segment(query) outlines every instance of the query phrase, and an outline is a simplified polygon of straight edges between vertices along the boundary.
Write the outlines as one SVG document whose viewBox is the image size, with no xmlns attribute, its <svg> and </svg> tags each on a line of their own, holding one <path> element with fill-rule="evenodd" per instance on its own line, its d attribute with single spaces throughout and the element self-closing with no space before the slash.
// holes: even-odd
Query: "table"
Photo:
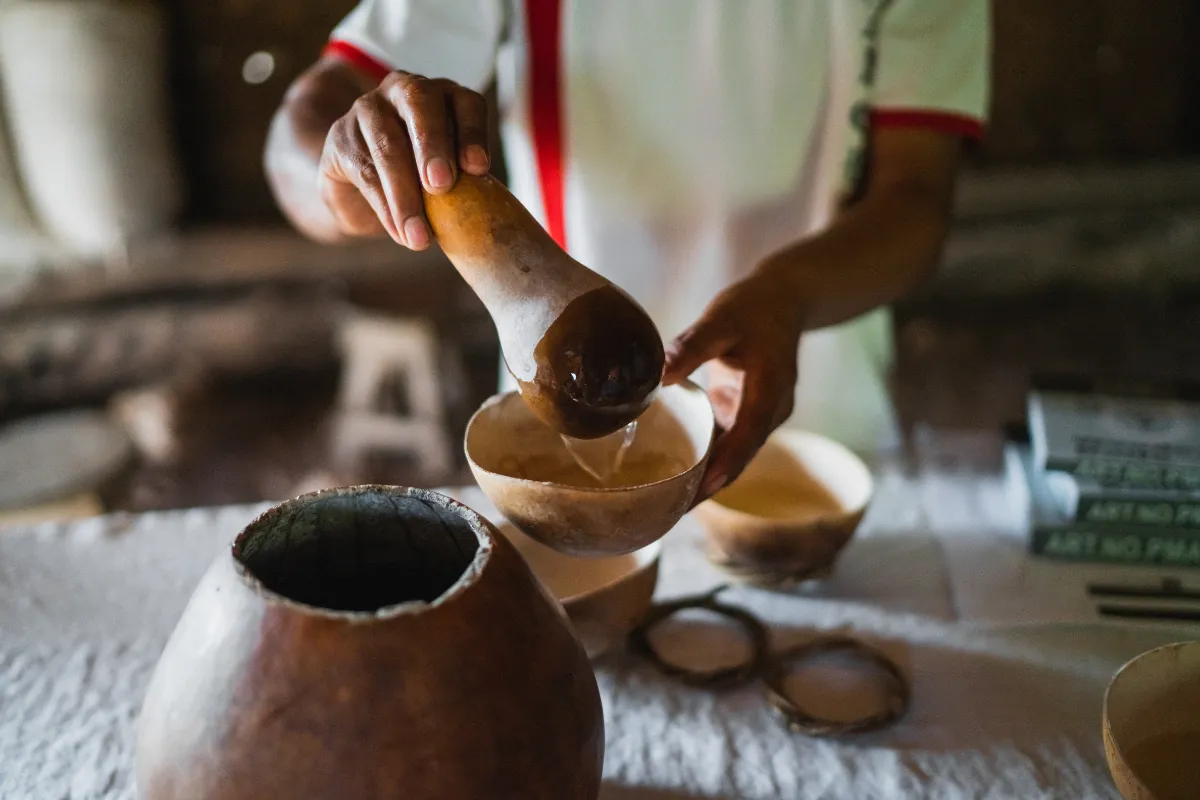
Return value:
<svg viewBox="0 0 1200 800">
<path fill-rule="evenodd" d="M 987 563 L 968 564 L 947 555 L 964 527 L 983 537 L 990 523 L 966 512 L 993 506 L 994 478 L 956 478 L 891 469 L 880 474 L 875 504 L 829 580 L 814 588 L 781 593 L 736 586 L 721 597 L 750 609 L 771 625 L 774 641 L 781 646 L 822 631 L 845 630 L 888 651 L 912 677 L 914 698 L 908 717 L 891 729 L 838 743 L 785 732 L 754 686 L 720 695 L 672 683 L 632 656 L 619 652 L 596 664 L 608 731 L 603 800 L 899 798 L 1117 798 L 1103 761 L 1099 726 L 1103 691 L 1113 672 L 1127 659 L 1158 644 L 1196 637 L 1195 627 L 1043 623 L 999 625 L 965 617 L 958 605 L 974 569 L 986 574 Z M 207 563 L 264 506 L 240 506 L 118 516 L 0 531 L 0 798 L 132 800 L 133 723 L 159 651 Z M 724 580 L 703 558 L 698 524 L 687 518 L 666 538 L 659 595 L 664 598 L 700 591 Z M 476 489 L 446 489 L 488 516 L 496 511 Z M 692 622 L 668 633 L 674 638 L 721 633 Z"/>
</svg>

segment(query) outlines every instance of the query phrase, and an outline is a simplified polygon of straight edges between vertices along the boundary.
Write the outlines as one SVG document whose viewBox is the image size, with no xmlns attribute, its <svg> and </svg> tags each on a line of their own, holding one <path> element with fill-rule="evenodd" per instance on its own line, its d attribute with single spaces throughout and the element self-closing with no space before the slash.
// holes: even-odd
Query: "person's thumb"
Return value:
<svg viewBox="0 0 1200 800">
<path fill-rule="evenodd" d="M 736 334 L 726 326 L 710 319 L 706 316 L 680 335 L 666 348 L 664 369 L 662 381 L 664 385 L 671 385 L 685 380 L 696 370 L 705 363 L 726 353 L 736 342 Z"/>
</svg>

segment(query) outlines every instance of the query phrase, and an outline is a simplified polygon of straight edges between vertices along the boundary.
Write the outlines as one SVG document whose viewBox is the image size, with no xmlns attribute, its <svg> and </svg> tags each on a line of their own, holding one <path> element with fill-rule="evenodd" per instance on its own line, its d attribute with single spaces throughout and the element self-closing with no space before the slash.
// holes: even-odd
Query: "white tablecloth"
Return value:
<svg viewBox="0 0 1200 800">
<path fill-rule="evenodd" d="M 607 723 L 605 800 L 946 798 L 1116 798 L 1103 761 L 1099 727 L 1103 690 L 1122 662 L 1154 645 L 1195 637 L 1195 629 L 1088 623 L 1000 625 L 962 613 L 961 600 L 975 584 L 987 585 L 989 562 L 962 558 L 981 542 L 1019 559 L 1019 545 L 991 534 L 995 480 L 925 475 L 911 478 L 891 469 L 881 474 L 875 504 L 831 579 L 816 589 L 783 593 L 736 587 L 721 597 L 747 607 L 771 624 L 776 643 L 784 645 L 823 630 L 844 629 L 889 651 L 913 678 L 913 706 L 903 722 L 885 731 L 845 741 L 816 740 L 785 732 L 755 686 L 720 695 L 671 683 L 631 656 L 619 653 L 597 664 Z M 133 516 L 114 516 L 70 524 L 0 531 L 0 799 L 67 800 L 132 798 L 133 725 L 150 672 L 195 583 L 212 558 L 262 507 L 235 507 Z M 687 519 L 666 538 L 660 597 L 700 591 L 723 580 L 703 559 L 699 527 Z M 1037 622 L 1037 611 L 1010 601 L 1007 621 Z M 494 510 L 474 489 L 452 492 L 487 515 Z M 666 635 L 680 641 L 711 632 L 682 622 Z M 1070 585 L 1071 568 L 1059 568 L 1060 585 Z"/>
</svg>

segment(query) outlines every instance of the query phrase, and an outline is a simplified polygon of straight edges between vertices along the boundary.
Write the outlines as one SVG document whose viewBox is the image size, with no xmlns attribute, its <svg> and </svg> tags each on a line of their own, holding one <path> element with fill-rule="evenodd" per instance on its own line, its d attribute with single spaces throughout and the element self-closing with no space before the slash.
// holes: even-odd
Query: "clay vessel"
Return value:
<svg viewBox="0 0 1200 800">
<path fill-rule="evenodd" d="M 607 488 L 585 482 L 558 435 L 544 425 L 515 392 L 498 395 L 485 402 L 468 423 L 465 438 L 466 455 L 476 481 L 503 516 L 526 535 L 560 553 L 579 556 L 610 556 L 634 552 L 662 538 L 691 507 L 707 464 L 714 428 L 714 416 L 706 394 L 692 383 L 659 388 L 651 405 L 638 421 L 638 432 L 625 458 L 626 465 L 643 465 L 647 481 Z"/>
<path fill-rule="evenodd" d="M 494 177 L 461 175 L 450 193 L 425 196 L 426 213 L 439 246 L 486 306 L 497 327 L 506 365 L 519 384 L 522 397 L 545 424 L 558 432 L 578 439 L 592 439 L 614 432 L 638 417 L 648 406 L 661 377 L 664 360 L 662 339 L 647 313 L 620 288 L 567 255 L 520 202 Z"/>
<path fill-rule="evenodd" d="M 1106 690 L 1102 720 L 1105 754 L 1115 784 L 1126 800 L 1187 800 L 1200 794 L 1200 641 L 1185 641 L 1153 649 L 1129 661 L 1117 673 Z"/>
<path fill-rule="evenodd" d="M 655 542 L 632 553 L 612 557 L 582 558 L 558 553 L 523 534 L 510 523 L 499 525 L 501 531 L 517 548 L 537 576 L 562 605 L 591 660 L 596 659 L 617 649 L 645 617 L 651 606 L 658 579 L 662 542 Z"/>
<path fill-rule="evenodd" d="M 367 486 L 306 494 L 267 511 L 245 529 L 202 578 L 156 668 L 139 721 L 137 775 L 142 800 L 475 800 L 482 797 L 593 800 L 598 796 L 603 754 L 603 719 L 595 677 L 562 609 L 542 588 L 512 545 L 478 514 L 449 498 L 427 490 Z"/>
<path fill-rule="evenodd" d="M 786 584 L 826 576 L 862 520 L 873 493 L 873 480 L 867 467 L 851 450 L 832 440 L 811 432 L 781 429 L 772 434 L 736 481 L 696 508 L 696 513 L 706 530 L 709 559 L 733 576 L 751 583 L 770 585 Z"/>
</svg>

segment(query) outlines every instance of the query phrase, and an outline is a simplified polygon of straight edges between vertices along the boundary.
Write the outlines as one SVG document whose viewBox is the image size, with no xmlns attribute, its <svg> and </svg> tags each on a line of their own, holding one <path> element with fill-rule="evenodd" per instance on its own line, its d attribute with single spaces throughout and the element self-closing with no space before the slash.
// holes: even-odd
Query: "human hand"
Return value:
<svg viewBox="0 0 1200 800">
<path fill-rule="evenodd" d="M 701 502 L 735 479 L 773 431 L 788 418 L 793 410 L 799 340 L 804 327 L 802 309 L 780 276 L 763 267 L 751 276 L 731 286 L 718 295 L 695 324 L 677 338 L 667 350 L 663 382 L 668 385 L 685 379 L 700 366 L 708 363 L 708 393 L 717 423 L 717 435 L 695 504 Z"/>
<path fill-rule="evenodd" d="M 451 190 L 460 170 L 477 176 L 487 173 L 490 166 L 487 131 L 488 117 L 486 102 L 481 95 L 446 79 L 433 79 L 405 72 L 393 72 L 372 90 L 358 98 L 351 109 L 333 124 L 326 138 L 320 162 L 318 182 L 322 198 L 334 216 L 341 233 L 353 236 L 371 236 L 385 233 L 398 243 L 414 250 L 423 250 L 430 244 L 431 234 L 424 212 L 422 189 L 434 195 Z"/>
</svg>

